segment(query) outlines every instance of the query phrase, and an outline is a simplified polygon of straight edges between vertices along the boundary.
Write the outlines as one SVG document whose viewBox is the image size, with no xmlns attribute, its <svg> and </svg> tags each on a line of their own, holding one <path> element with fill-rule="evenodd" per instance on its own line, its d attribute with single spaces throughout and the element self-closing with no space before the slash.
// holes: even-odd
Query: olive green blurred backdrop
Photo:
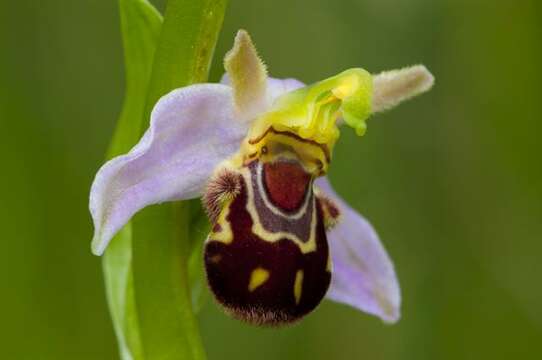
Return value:
<svg viewBox="0 0 542 360">
<path fill-rule="evenodd" d="M 274 77 L 295 76 L 308 83 L 359 65 L 373 72 L 424 62 L 437 77 L 433 92 L 370 120 L 367 136 L 358 138 L 345 129 L 336 151 L 331 177 L 339 191 L 373 222 L 396 265 L 404 296 L 402 321 L 391 327 L 345 306 L 326 303 L 296 327 L 278 330 L 256 329 L 226 318 L 210 300 L 200 316 L 203 335 L 210 359 L 542 359 L 542 146 L 542 7 L 538 0 L 347 0 L 272 0 L 231 0 L 211 76 L 214 81 L 221 75 L 221 59 L 238 28 L 248 28 Z M 88 187 L 104 156 L 121 105 L 124 79 L 117 4 L 115 0 L 0 1 L 0 233 L 2 245 L 0 309 L 0 359 L 117 359 L 116 345 L 104 298 L 100 260 L 90 254 L 91 223 L 87 208 Z"/>
</svg>

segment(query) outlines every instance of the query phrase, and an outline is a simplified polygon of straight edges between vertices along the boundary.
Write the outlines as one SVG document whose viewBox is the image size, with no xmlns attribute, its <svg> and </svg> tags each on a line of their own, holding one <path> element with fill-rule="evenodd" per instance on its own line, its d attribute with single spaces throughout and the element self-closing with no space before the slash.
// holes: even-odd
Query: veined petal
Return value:
<svg viewBox="0 0 542 360">
<path fill-rule="evenodd" d="M 375 231 L 368 221 L 344 202 L 331 187 L 327 178 L 323 177 L 316 181 L 317 186 L 322 190 L 324 194 L 334 201 L 341 211 L 341 218 L 338 224 L 328 232 L 328 238 L 333 265 L 333 270 L 330 288 L 326 296 L 332 300 L 350 305 L 363 311 L 377 316 L 386 322 L 393 323 L 400 318 L 400 289 L 393 265 Z"/>
<path fill-rule="evenodd" d="M 94 222 L 95 233 L 92 243 L 92 249 L 95 254 L 101 255 L 112 237 L 136 212 L 148 205 L 169 201 L 193 198 L 199 196 L 216 166 L 237 151 L 247 131 L 247 124 L 237 121 L 234 116 L 232 92 L 230 87 L 218 84 L 199 84 L 175 90 L 161 98 L 152 111 L 150 126 L 139 142 L 129 153 L 110 160 L 98 171 L 91 188 L 89 208 Z"/>
</svg>

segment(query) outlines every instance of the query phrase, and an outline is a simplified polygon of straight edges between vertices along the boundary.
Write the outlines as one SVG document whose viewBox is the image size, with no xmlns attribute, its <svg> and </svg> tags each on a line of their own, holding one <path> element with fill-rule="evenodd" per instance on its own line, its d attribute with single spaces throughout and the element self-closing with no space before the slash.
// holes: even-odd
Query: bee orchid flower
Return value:
<svg viewBox="0 0 542 360">
<path fill-rule="evenodd" d="M 428 90 L 433 85 L 433 76 L 421 65 L 372 75 L 359 67 L 307 86 L 296 80 L 270 78 L 247 33 L 241 29 L 224 61 L 226 74 L 220 84 L 197 84 L 174 90 L 160 99 L 152 111 L 149 128 L 130 152 L 112 159 L 99 168 L 91 188 L 89 205 L 95 228 L 91 251 L 101 256 L 111 239 L 137 211 L 151 204 L 201 197 L 211 224 L 211 230 L 204 247 L 204 262 L 209 286 L 218 302 L 232 316 L 257 325 L 280 325 L 294 322 L 313 310 L 325 297 L 354 307 L 391 323 L 400 318 L 400 291 L 393 265 L 372 226 L 333 191 L 327 178 L 340 125 L 352 127 L 359 136 L 365 134 L 367 118 L 372 114 L 386 110 L 405 100 Z"/>
</svg>

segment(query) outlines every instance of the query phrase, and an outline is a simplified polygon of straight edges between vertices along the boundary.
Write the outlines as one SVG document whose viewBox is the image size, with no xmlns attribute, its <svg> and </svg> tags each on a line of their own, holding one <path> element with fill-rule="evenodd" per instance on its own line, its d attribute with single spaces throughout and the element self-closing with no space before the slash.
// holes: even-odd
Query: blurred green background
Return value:
<svg viewBox="0 0 542 360">
<path fill-rule="evenodd" d="M 227 318 L 210 300 L 201 314 L 201 326 L 209 359 L 542 359 L 542 130 L 542 6 L 539 0 L 380 0 L 312 1 L 278 0 L 269 1 L 231 0 L 211 74 L 214 81 L 222 74 L 221 59 L 238 28 L 248 28 L 274 77 L 295 76 L 308 83 L 357 65 L 374 72 L 422 62 L 436 75 L 437 84 L 431 93 L 371 120 L 367 136 L 359 139 L 346 129 L 337 147 L 331 177 L 338 190 L 374 223 L 395 263 L 403 290 L 403 319 L 395 326 L 386 326 L 377 319 L 341 305 L 326 303 L 297 326 L 282 330 L 256 329 Z M 124 78 L 117 3 L 113 0 L 0 1 L 0 155 L 0 225 L 2 237 L 0 359 L 117 359 L 116 345 L 105 302 L 99 258 L 90 255 L 91 223 L 87 208 L 88 188 L 103 158 L 122 103 Z M 155 3 L 162 10 L 163 0 Z"/>
</svg>

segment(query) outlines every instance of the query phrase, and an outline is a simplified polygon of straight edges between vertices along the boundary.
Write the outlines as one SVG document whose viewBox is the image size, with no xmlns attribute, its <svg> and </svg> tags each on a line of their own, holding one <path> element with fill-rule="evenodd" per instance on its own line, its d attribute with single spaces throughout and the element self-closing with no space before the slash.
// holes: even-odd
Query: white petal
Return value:
<svg viewBox="0 0 542 360">
<path fill-rule="evenodd" d="M 333 265 L 332 281 L 327 297 L 332 300 L 347 304 L 365 312 L 378 316 L 386 322 L 392 323 L 397 321 L 400 316 L 400 305 L 401 301 L 399 284 L 391 261 L 372 226 L 358 213 L 347 205 L 332 189 L 326 177 L 316 180 L 317 186 L 340 208 L 341 218 L 338 224 L 327 233 Z"/>
<path fill-rule="evenodd" d="M 247 124 L 235 120 L 231 88 L 220 84 L 199 84 L 175 90 L 161 98 L 152 111 L 150 127 L 139 142 L 129 153 L 110 160 L 98 171 L 91 188 L 89 208 L 94 222 L 95 233 L 92 244 L 92 249 L 95 254 L 102 254 L 111 238 L 138 211 L 148 205 L 169 201 L 193 198 L 200 195 L 208 179 L 217 165 L 237 151 L 247 131 Z"/>
</svg>

